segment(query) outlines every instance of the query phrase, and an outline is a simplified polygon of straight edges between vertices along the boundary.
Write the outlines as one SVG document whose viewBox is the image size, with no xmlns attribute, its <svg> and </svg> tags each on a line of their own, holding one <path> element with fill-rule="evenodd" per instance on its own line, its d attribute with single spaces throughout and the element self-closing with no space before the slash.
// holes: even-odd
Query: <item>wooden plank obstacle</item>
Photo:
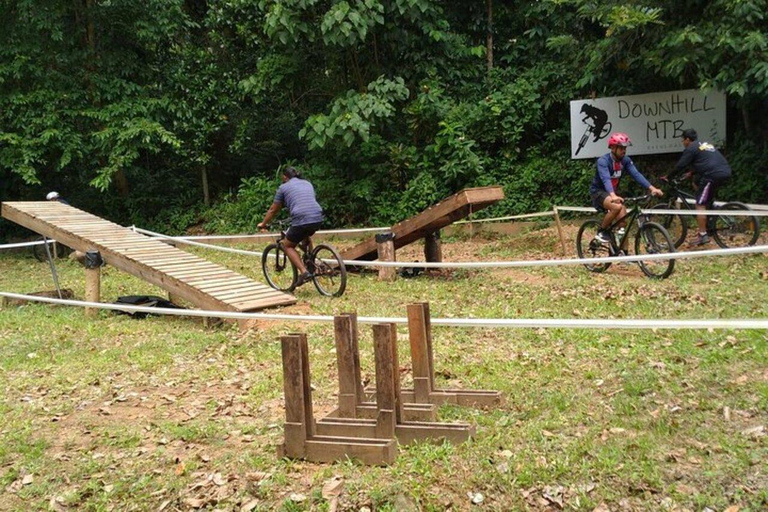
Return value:
<svg viewBox="0 0 768 512">
<path fill-rule="evenodd" d="M 393 437 L 383 439 L 342 437 L 338 436 L 331 437 L 317 434 L 313 415 L 307 338 L 305 334 L 290 334 L 281 338 L 286 418 L 284 431 L 285 441 L 278 448 L 278 457 L 299 458 L 317 462 L 330 462 L 350 458 L 357 459 L 366 464 L 375 465 L 389 464 L 395 461 L 397 446 Z"/>
<path fill-rule="evenodd" d="M 106 263 L 118 269 L 136 276 L 168 291 L 171 297 L 183 299 L 203 309 L 245 312 L 296 303 L 295 297 L 278 291 L 228 269 L 176 248 L 162 241 L 134 232 L 129 229 L 63 203 L 52 201 L 32 202 L 3 202 L 1 208 L 2 217 L 84 253 L 96 250 Z M 87 271 L 88 294 L 87 298 L 96 303 L 100 297 L 99 267 Z"/>
<path fill-rule="evenodd" d="M 501 405 L 503 398 L 501 392 L 492 390 L 452 389 L 438 389 L 435 384 L 435 375 L 429 306 L 428 302 L 408 304 L 407 312 L 414 384 L 412 389 L 406 389 L 402 390 L 403 399 L 408 403 L 431 404 L 455 404 L 463 406 L 490 407 Z"/>
<path fill-rule="evenodd" d="M 449 423 L 433 421 L 410 421 L 405 418 L 400 387 L 396 324 L 389 323 L 373 325 L 376 377 L 376 389 L 375 393 L 377 413 L 375 419 L 363 418 L 348 418 L 330 415 L 317 422 L 317 432 L 329 436 L 343 436 L 369 438 L 396 438 L 400 444 L 409 444 L 416 441 L 433 440 L 444 440 L 454 443 L 465 442 L 475 434 L 475 426 L 464 423 Z"/>
<path fill-rule="evenodd" d="M 414 372 L 414 390 L 401 390 L 400 383 L 396 325 L 391 323 L 373 325 L 376 378 L 375 390 L 366 391 L 362 385 L 358 341 L 357 318 L 356 313 L 344 313 L 333 318 L 339 380 L 338 408 L 315 423 L 312 414 L 306 335 L 291 335 L 282 337 L 286 415 L 285 442 L 277 451 L 280 455 L 322 462 L 347 458 L 356 458 L 368 464 L 386 464 L 392 462 L 396 452 L 390 452 L 390 447 L 379 445 L 374 441 L 408 443 L 426 440 L 445 440 L 459 444 L 475 436 L 475 426 L 464 423 L 435 422 L 435 404 L 449 403 L 489 407 L 501 404 L 501 392 L 481 390 L 436 389 L 434 382 L 428 303 L 409 304 L 409 329 Z"/>
<path fill-rule="evenodd" d="M 341 255 L 344 260 L 364 260 L 371 261 L 378 258 L 383 261 L 394 261 L 394 251 L 419 239 L 425 239 L 425 260 L 438 262 L 443 259 L 440 245 L 439 230 L 463 218 L 504 198 L 503 188 L 499 186 L 489 186 L 464 189 L 412 217 L 392 226 L 389 239 L 374 236 L 345 251 Z"/>
<path fill-rule="evenodd" d="M 375 392 L 366 392 L 362 386 L 358 338 L 357 313 L 343 313 L 334 317 L 335 341 L 339 379 L 339 407 L 330 413 L 330 417 L 375 419 L 378 414 Z M 411 421 L 434 421 L 436 417 L 436 407 L 428 403 L 407 403 L 403 409 L 404 419 Z"/>
</svg>

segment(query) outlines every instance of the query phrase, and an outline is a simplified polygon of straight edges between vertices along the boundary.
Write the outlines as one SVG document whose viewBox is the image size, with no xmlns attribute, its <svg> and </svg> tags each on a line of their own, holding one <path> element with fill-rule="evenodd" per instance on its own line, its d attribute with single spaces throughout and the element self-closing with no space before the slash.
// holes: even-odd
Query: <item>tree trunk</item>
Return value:
<svg viewBox="0 0 768 512">
<path fill-rule="evenodd" d="M 489 72 L 492 70 L 494 57 L 493 56 L 493 0 L 486 0 L 487 12 L 487 35 L 486 39 L 487 59 L 487 71 Z"/>
<path fill-rule="evenodd" d="M 209 183 L 208 180 L 207 169 L 204 165 L 201 169 L 201 176 L 203 189 L 204 203 L 205 206 L 209 208 L 210 204 Z"/>
</svg>

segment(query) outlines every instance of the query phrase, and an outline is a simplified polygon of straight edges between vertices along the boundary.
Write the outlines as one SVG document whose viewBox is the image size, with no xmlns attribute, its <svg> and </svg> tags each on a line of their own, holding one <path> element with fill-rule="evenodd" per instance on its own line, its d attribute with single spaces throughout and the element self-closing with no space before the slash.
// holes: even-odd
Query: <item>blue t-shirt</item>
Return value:
<svg viewBox="0 0 768 512">
<path fill-rule="evenodd" d="M 324 220 L 323 213 L 321 206 L 317 203 L 314 189 L 312 185 L 309 181 L 298 178 L 292 178 L 280 186 L 277 191 L 274 200 L 275 203 L 279 203 L 287 208 L 291 216 L 291 226 L 301 226 L 321 222 Z"/>
<path fill-rule="evenodd" d="M 597 159 L 596 173 L 590 188 L 590 194 L 603 190 L 610 193 L 615 191 L 622 176 L 623 171 L 626 170 L 643 188 L 648 189 L 651 185 L 648 181 L 637 169 L 630 158 L 625 156 L 619 161 L 615 161 L 610 152 Z"/>
</svg>

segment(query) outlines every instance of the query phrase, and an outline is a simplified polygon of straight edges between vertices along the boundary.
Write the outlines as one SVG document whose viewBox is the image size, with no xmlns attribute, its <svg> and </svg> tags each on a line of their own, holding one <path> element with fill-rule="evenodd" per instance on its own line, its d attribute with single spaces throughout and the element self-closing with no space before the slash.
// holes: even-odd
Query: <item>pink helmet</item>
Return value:
<svg viewBox="0 0 768 512">
<path fill-rule="evenodd" d="M 608 140 L 608 147 L 610 148 L 615 145 L 624 147 L 631 146 L 632 142 L 627 134 L 620 132 L 616 132 L 611 134 Z"/>
</svg>

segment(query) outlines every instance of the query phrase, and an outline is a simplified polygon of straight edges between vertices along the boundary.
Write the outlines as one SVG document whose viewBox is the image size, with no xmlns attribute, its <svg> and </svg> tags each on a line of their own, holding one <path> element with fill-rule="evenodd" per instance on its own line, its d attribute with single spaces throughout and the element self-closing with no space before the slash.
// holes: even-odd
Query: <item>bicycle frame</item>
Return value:
<svg viewBox="0 0 768 512">
<path fill-rule="evenodd" d="M 688 200 L 693 200 L 695 205 L 696 198 L 695 195 L 678 188 L 679 182 L 672 180 L 674 181 L 669 181 L 669 204 L 680 202 L 686 210 L 694 210 L 695 208 L 691 206 Z"/>
<path fill-rule="evenodd" d="M 618 243 L 612 237 L 610 242 L 611 246 L 611 251 L 614 253 L 618 253 L 621 251 L 626 251 L 626 245 L 630 232 L 630 228 L 636 220 L 641 215 L 641 209 L 638 204 L 638 202 L 649 197 L 650 196 L 639 196 L 637 197 L 625 199 L 625 203 L 628 201 L 634 203 L 627 213 L 627 214 L 617 219 L 609 226 L 608 230 L 613 231 L 616 226 L 626 219 L 627 219 L 625 232 Z M 638 221 L 638 225 L 643 224 Z"/>
<path fill-rule="evenodd" d="M 307 237 L 294 247 L 300 251 L 301 260 L 311 273 L 315 270 L 308 267 L 313 266 L 311 255 L 313 247 L 311 237 Z M 287 230 L 281 230 L 280 236 L 276 239 L 276 243 L 282 251 L 285 251 L 284 241 L 287 237 Z"/>
</svg>

